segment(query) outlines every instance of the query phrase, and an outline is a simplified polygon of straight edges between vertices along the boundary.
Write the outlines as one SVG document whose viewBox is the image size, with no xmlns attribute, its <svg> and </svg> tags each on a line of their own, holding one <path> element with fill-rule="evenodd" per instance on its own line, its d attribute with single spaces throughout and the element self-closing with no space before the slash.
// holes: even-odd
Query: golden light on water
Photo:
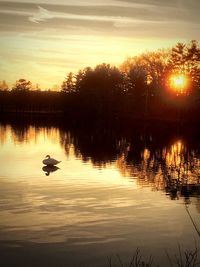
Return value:
<svg viewBox="0 0 200 267">
<path fill-rule="evenodd" d="M 189 85 L 189 78 L 184 74 L 172 74 L 169 79 L 170 89 L 175 91 L 177 94 L 181 94 L 185 93 L 188 89 Z"/>
<path fill-rule="evenodd" d="M 167 151 L 166 158 L 166 162 L 167 166 L 171 166 L 175 167 L 180 166 L 180 165 L 182 161 L 182 156 L 184 148 L 184 145 L 182 141 L 180 140 L 177 141 L 173 144 L 168 152 Z"/>
</svg>

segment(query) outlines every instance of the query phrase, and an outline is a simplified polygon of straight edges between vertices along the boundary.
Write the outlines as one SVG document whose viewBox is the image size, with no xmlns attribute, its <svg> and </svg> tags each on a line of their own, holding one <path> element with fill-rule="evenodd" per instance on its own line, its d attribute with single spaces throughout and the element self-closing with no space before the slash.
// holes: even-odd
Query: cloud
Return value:
<svg viewBox="0 0 200 267">
<path fill-rule="evenodd" d="M 44 8 L 40 6 L 38 6 L 38 12 L 29 17 L 29 21 L 36 23 L 42 22 L 53 19 L 61 19 L 78 21 L 107 22 L 112 22 L 114 26 L 115 25 L 120 25 L 122 22 L 122 25 L 128 24 L 132 24 L 135 22 L 141 21 L 144 19 L 134 18 L 129 15 L 124 14 L 112 15 L 111 11 L 110 14 L 106 16 L 101 14 L 102 15 L 96 14 L 98 15 L 87 14 L 89 15 L 81 14 L 71 13 L 51 11 Z M 152 17 L 151 20 L 153 20 Z"/>
<path fill-rule="evenodd" d="M 28 3 L 12 3 L 0 2 L 0 24 L 1 32 L 15 32 L 32 35 L 36 38 L 44 39 L 43 32 L 46 38 L 62 38 L 67 35 L 72 34 L 81 34 L 97 36 L 108 36 L 149 38 L 155 37 L 166 38 L 177 38 L 198 39 L 200 36 L 199 17 L 198 10 L 191 11 L 190 9 L 182 8 L 177 8 L 178 0 L 175 6 L 169 5 L 165 6 L 163 1 L 159 2 L 162 7 L 160 8 L 153 5 L 157 1 L 149 0 L 141 0 L 141 2 L 134 4 L 136 1 L 129 0 L 134 7 L 104 6 L 74 6 L 43 4 L 42 6 Z M 117 1 L 121 4 L 122 1 Z"/>
<path fill-rule="evenodd" d="M 138 4 L 138 3 L 142 5 L 146 5 L 158 7 L 169 7 L 184 8 L 188 7 L 186 8 L 200 7 L 200 3 L 199 0 L 189 0 L 191 1 L 185 0 L 158 0 L 139 0 L 141 1 L 135 0 L 116 0 L 116 2 L 123 3 L 123 4 L 127 3 L 132 4 Z"/>
<path fill-rule="evenodd" d="M 39 22 L 54 18 L 54 15 L 46 9 L 45 9 L 40 6 L 38 6 L 39 11 L 28 18 L 29 20 L 30 21 L 35 23 L 39 23 Z"/>
<path fill-rule="evenodd" d="M 170 25 L 171 23 L 175 24 L 173 28 L 178 28 L 181 21 L 184 25 L 186 20 L 188 24 L 199 24 L 199 16 L 198 12 L 194 12 L 191 14 L 190 10 L 183 9 L 178 9 L 177 6 L 164 5 L 164 1 L 158 2 L 163 5 L 162 8 L 155 8 L 155 1 L 151 0 L 144 0 L 138 3 L 137 1 L 126 0 L 122 3 L 128 2 L 132 3 L 132 7 L 127 8 L 126 6 L 121 7 L 117 6 L 65 6 L 45 4 L 41 6 L 25 3 L 10 3 L 0 2 L 0 7 L 2 3 L 1 15 L 7 14 L 6 15 L 9 19 L 9 26 L 13 21 L 13 28 L 15 28 L 15 24 L 18 23 L 16 16 L 26 17 L 30 23 L 38 24 L 42 23 L 43 27 L 47 27 L 47 21 L 49 29 L 54 28 L 63 28 L 67 29 L 70 27 L 85 28 L 88 33 L 88 29 L 102 29 L 102 32 L 108 32 L 112 29 L 118 28 L 123 36 L 122 30 L 126 29 L 131 32 L 131 28 L 140 27 L 141 25 L 141 32 L 145 24 L 148 30 L 149 26 L 153 27 L 157 30 L 159 25 L 166 24 Z M 5 21 L 5 17 L 0 17 L 0 25 L 6 26 L 1 20 Z M 112 1 L 112 3 L 121 3 L 123 1 Z M 31 24 L 28 27 L 33 28 Z M 28 29 L 27 22 L 25 24 Z M 41 28 L 37 27 L 38 31 Z"/>
<path fill-rule="evenodd" d="M 101 16 L 83 15 L 75 14 L 60 12 L 50 11 L 46 9 L 39 6 L 38 7 L 38 12 L 29 17 L 28 19 L 32 22 L 38 23 L 44 21 L 57 18 L 57 19 L 76 20 L 80 20 L 97 21 L 115 21 L 117 18 L 110 16 Z"/>
<path fill-rule="evenodd" d="M 145 0 L 138 1 L 134 0 L 116 0 L 108 1 L 106 6 L 100 1 L 94 1 L 89 5 L 88 1 L 65 1 L 65 5 L 51 4 L 47 0 L 45 4 L 21 3 L 17 2 L 12 3 L 0 2 L 0 12 L 11 16 L 16 15 L 27 16 L 30 22 L 38 23 L 53 19 L 61 19 L 79 21 L 85 20 L 89 21 L 108 22 L 118 23 L 114 25 L 119 25 L 121 20 L 123 25 L 137 21 L 175 21 L 186 21 L 189 23 L 199 23 L 199 16 L 197 6 L 200 5 L 197 1 L 191 1 L 191 8 L 187 1 L 182 1 L 174 0 L 165 1 Z M 58 0 L 58 3 L 62 3 L 63 1 Z M 131 5 L 127 7 L 127 2 Z M 95 3 L 100 5 L 92 5 Z M 35 2 L 39 3 L 40 1 Z"/>
</svg>

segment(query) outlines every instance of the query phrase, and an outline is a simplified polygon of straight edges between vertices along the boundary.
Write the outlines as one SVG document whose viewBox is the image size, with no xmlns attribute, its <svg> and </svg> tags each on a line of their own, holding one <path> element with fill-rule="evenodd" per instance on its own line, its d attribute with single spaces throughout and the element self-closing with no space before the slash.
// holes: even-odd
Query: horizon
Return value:
<svg viewBox="0 0 200 267">
<path fill-rule="evenodd" d="M 38 84 L 42 90 L 60 86 L 69 72 L 76 72 L 80 69 L 89 66 L 93 67 L 104 62 L 109 64 L 118 66 L 128 57 L 135 56 L 147 51 L 153 51 L 164 48 L 171 48 L 178 42 L 186 43 L 190 40 L 194 39 L 199 40 L 200 36 L 199 18 L 198 11 L 200 7 L 200 2 L 196 0 L 190 1 L 164 1 L 144 0 L 140 1 L 132 0 L 121 1 L 117 0 L 102 1 L 96 0 L 91 3 L 86 0 L 71 0 L 66 3 L 64 0 L 53 1 L 41 0 L 34 1 L 26 0 L 0 1 L 1 53 L 0 80 L 5 80 L 11 88 L 17 79 L 23 78 L 29 80 L 34 84 Z"/>
</svg>

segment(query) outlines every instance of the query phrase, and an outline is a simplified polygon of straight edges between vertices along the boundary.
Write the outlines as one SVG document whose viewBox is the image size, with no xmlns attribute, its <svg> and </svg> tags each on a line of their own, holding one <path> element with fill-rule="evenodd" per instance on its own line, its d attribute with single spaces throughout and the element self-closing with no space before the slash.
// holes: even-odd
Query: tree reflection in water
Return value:
<svg viewBox="0 0 200 267">
<path fill-rule="evenodd" d="M 129 179 L 135 179 L 139 186 L 151 186 L 153 190 L 164 190 L 173 200 L 183 195 L 186 199 L 192 195 L 200 195 L 200 165 L 199 144 L 195 136 L 179 135 L 172 133 L 167 133 L 165 129 L 156 131 L 156 127 L 153 132 L 141 132 L 137 129 L 130 134 L 124 134 L 111 130 L 87 129 L 66 131 L 60 130 L 61 143 L 65 148 L 67 156 L 72 149 L 76 156 L 86 162 L 91 161 L 93 165 L 102 168 L 109 164 L 114 163 L 123 176 Z"/>
<path fill-rule="evenodd" d="M 185 197 L 186 204 L 191 195 L 200 195 L 200 163 L 199 128 L 191 129 L 185 126 L 184 131 L 177 131 L 177 127 L 172 127 L 160 125 L 147 126 L 142 124 L 134 125 L 130 128 L 121 130 L 105 126 L 81 128 L 82 127 L 67 127 L 62 124 L 56 124 L 52 125 L 52 121 L 48 126 L 47 122 L 23 122 L 18 123 L 2 123 L 1 128 L 10 127 L 12 137 L 15 142 L 26 142 L 33 141 L 37 144 L 37 139 L 41 131 L 44 137 L 48 136 L 56 142 L 60 142 L 61 146 L 64 148 L 68 157 L 71 153 L 84 162 L 90 161 L 94 167 L 103 168 L 110 164 L 114 164 L 125 179 L 134 179 L 140 187 L 151 186 L 153 190 L 161 190 L 165 192 L 173 199 L 179 198 L 181 196 Z M 1 135 L 1 142 L 5 142 L 5 136 Z"/>
</svg>

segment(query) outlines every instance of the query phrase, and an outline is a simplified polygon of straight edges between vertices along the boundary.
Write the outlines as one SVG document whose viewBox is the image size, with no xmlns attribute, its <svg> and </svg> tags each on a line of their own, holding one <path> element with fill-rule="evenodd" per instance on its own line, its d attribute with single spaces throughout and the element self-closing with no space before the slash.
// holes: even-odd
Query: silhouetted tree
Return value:
<svg viewBox="0 0 200 267">
<path fill-rule="evenodd" d="M 187 46 L 187 64 L 188 72 L 189 72 L 194 83 L 199 87 L 200 87 L 200 46 L 199 48 L 198 43 L 196 40 L 192 40 L 189 46 Z"/>
<path fill-rule="evenodd" d="M 130 79 L 131 83 L 130 89 L 134 91 L 136 95 L 145 95 L 147 88 L 152 91 L 150 93 L 158 94 L 163 82 L 164 76 L 168 66 L 167 62 L 170 56 L 169 50 L 160 50 L 156 52 L 147 52 L 141 55 L 132 58 L 128 58 L 121 66 L 121 70 L 126 72 Z"/>
<path fill-rule="evenodd" d="M 120 107 L 121 96 L 125 93 L 125 75 L 118 69 L 107 64 L 102 64 L 97 66 L 93 69 L 89 67 L 79 71 L 76 75 L 73 76 L 72 73 L 69 74 L 66 81 L 63 82 L 62 88 L 62 92 L 68 92 L 68 104 L 70 107 L 70 101 L 76 101 L 77 105 L 72 107 L 78 109 L 82 112 L 93 117 L 94 116 L 109 116 L 112 112 L 116 113 L 116 109 Z"/>
<path fill-rule="evenodd" d="M 172 49 L 171 56 L 169 62 L 172 72 L 185 74 L 190 76 L 191 80 L 196 83 L 196 85 L 200 86 L 200 66 L 199 68 L 200 60 L 200 48 L 198 47 L 198 43 L 196 40 L 192 40 L 188 45 L 181 43 L 177 43 L 177 45 L 173 48 Z"/>
<path fill-rule="evenodd" d="M 8 85 L 5 80 L 1 81 L 0 82 L 0 90 L 3 91 L 8 91 L 9 88 Z"/>
<path fill-rule="evenodd" d="M 32 84 L 31 82 L 26 80 L 27 79 L 19 79 L 19 81 L 18 79 L 12 89 L 12 90 L 16 91 L 14 90 L 19 91 L 28 91 L 32 89 Z"/>
<path fill-rule="evenodd" d="M 75 85 L 74 76 L 72 72 L 70 72 L 67 76 L 65 80 L 65 82 L 64 80 L 61 86 L 61 91 L 65 93 L 71 93 L 75 91 Z"/>
<path fill-rule="evenodd" d="M 41 90 L 40 86 L 37 82 L 34 88 L 35 91 L 41 91 Z"/>
<path fill-rule="evenodd" d="M 179 43 L 170 50 L 160 50 L 153 52 L 147 52 L 135 57 L 131 57 L 124 61 L 120 68 L 103 63 L 93 68 L 87 67 L 74 74 L 70 72 L 61 85 L 61 92 L 54 92 L 51 90 L 44 92 L 40 91 L 39 86 L 32 86 L 31 82 L 25 79 L 21 79 L 17 80 L 11 91 L 4 92 L 7 87 L 5 82 L 0 83 L 0 106 L 1 110 L 41 112 L 62 111 L 71 118 L 89 118 L 87 120 L 101 118 L 105 119 L 124 118 L 143 118 L 145 117 L 162 119 L 164 117 L 174 119 L 177 110 L 176 106 L 182 106 L 182 111 L 190 118 L 194 117 L 194 114 L 199 114 L 200 108 L 200 49 L 197 41 L 193 40 L 188 44 Z M 173 90 L 169 91 L 169 82 L 172 74 L 179 74 L 179 73 L 187 75 L 190 80 L 189 93 L 177 97 Z M 56 85 L 53 89 L 57 89 Z"/>
</svg>

